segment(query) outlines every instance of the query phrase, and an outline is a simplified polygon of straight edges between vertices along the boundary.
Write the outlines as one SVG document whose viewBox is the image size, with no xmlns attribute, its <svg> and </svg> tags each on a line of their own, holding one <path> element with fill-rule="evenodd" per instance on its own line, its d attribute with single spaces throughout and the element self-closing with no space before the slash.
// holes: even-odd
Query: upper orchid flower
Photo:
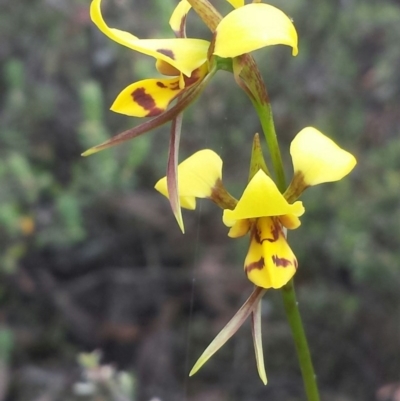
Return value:
<svg viewBox="0 0 400 401">
<path fill-rule="evenodd" d="M 118 43 L 138 52 L 148 55 L 156 59 L 156 67 L 161 74 L 176 77 L 172 78 L 161 78 L 148 79 L 131 84 L 120 93 L 111 107 L 112 111 L 136 117 L 149 117 L 158 115 L 165 111 L 171 101 L 183 91 L 203 78 L 207 71 L 206 64 L 209 44 L 206 40 L 183 38 L 159 39 L 141 39 L 127 32 L 109 27 L 104 20 L 101 11 L 101 0 L 93 0 L 90 7 L 90 15 L 92 20 L 101 31 L 111 39 Z M 189 9 L 178 5 L 173 17 L 173 27 L 177 23 L 177 19 L 183 19 Z"/>
<path fill-rule="evenodd" d="M 282 11 L 273 6 L 261 3 L 244 5 L 242 1 L 230 1 L 236 8 L 218 23 L 212 43 L 202 39 L 186 38 L 185 24 L 190 5 L 186 0 L 182 0 L 175 9 L 170 20 L 170 24 L 177 37 L 168 39 L 141 39 L 128 32 L 109 27 L 103 18 L 101 11 L 101 0 L 93 0 L 90 7 L 90 15 L 92 20 L 103 33 L 116 42 L 136 51 L 156 58 L 156 69 L 162 74 L 173 77 L 147 79 L 136 82 L 128 86 L 119 94 L 111 107 L 112 111 L 136 117 L 160 117 L 165 114 L 171 102 L 180 97 L 173 112 L 162 118 L 154 119 L 152 124 L 141 125 L 125 132 L 104 143 L 90 149 L 83 154 L 88 155 L 137 136 L 172 119 L 197 97 L 192 90 L 199 86 L 211 72 L 214 56 L 233 58 L 266 46 L 279 44 L 288 45 L 293 48 L 293 55 L 297 55 L 297 34 L 292 22 Z"/>
<path fill-rule="evenodd" d="M 186 17 L 191 7 L 187 0 L 182 0 L 175 9 L 170 20 L 171 27 L 177 37 L 169 39 L 141 39 L 127 32 L 109 27 L 104 20 L 101 11 L 101 0 L 93 0 L 90 9 L 91 19 L 103 33 L 116 42 L 141 53 L 154 57 L 156 61 L 156 68 L 162 74 L 169 76 L 165 78 L 152 78 L 139 81 L 128 86 L 119 94 L 111 107 L 112 111 L 135 117 L 154 117 L 153 119 L 120 134 L 103 143 L 92 148 L 82 154 L 86 156 L 138 136 L 167 122 L 172 121 L 167 173 L 167 183 L 171 207 L 179 225 L 183 227 L 176 174 L 182 117 L 181 112 L 198 97 L 218 68 L 215 56 L 233 59 L 263 47 L 279 44 L 288 45 L 293 48 L 293 55 L 297 55 L 297 34 L 292 22 L 281 10 L 270 5 L 259 3 L 244 5 L 243 1 L 228 1 L 236 8 L 225 17 L 215 21 L 215 31 L 211 42 L 186 37 Z M 233 63 L 235 79 L 248 92 L 248 88 L 240 83 L 238 70 L 242 68 Z M 175 99 L 176 105 L 169 107 Z"/>
</svg>

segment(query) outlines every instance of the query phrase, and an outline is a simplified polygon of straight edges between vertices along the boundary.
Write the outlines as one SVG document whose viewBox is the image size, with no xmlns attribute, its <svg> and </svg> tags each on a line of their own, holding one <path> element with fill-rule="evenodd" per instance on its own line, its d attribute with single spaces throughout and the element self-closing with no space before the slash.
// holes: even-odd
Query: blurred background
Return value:
<svg viewBox="0 0 400 401">
<path fill-rule="evenodd" d="M 142 121 L 111 113 L 108 109 L 119 91 L 138 79 L 157 76 L 153 60 L 114 43 L 99 32 L 89 19 L 89 0 L 0 0 L 0 401 L 110 400 L 153 401 L 299 401 L 305 398 L 291 334 L 284 315 L 280 291 L 269 291 L 263 299 L 263 341 L 269 385 L 264 387 L 257 375 L 250 328 L 247 324 L 192 379 L 187 373 L 202 351 L 238 309 L 253 289 L 241 270 L 249 239 L 229 239 L 218 209 L 210 203 L 200 202 L 196 212 L 184 213 L 186 235 L 181 234 L 166 201 L 152 186 L 165 174 L 169 129 L 167 125 L 121 146 L 82 159 L 81 152 Z M 269 90 L 289 178 L 292 174 L 288 147 L 295 134 L 307 125 L 315 126 L 356 155 L 359 163 L 353 173 L 343 181 L 309 189 L 302 199 L 306 208 L 301 228 L 290 234 L 290 243 L 301 265 L 295 278 L 299 303 L 311 348 L 323 401 L 400 401 L 400 71 L 400 2 L 396 0 L 283 0 L 274 2 L 293 18 L 299 34 L 299 55 L 293 59 L 289 47 L 266 48 L 255 53 Z M 238 197 L 246 184 L 253 135 L 260 129 L 256 114 L 230 74 L 219 71 L 198 101 L 185 112 L 180 155 L 181 160 L 203 147 L 215 150 L 224 159 L 224 183 Z M 103 0 L 103 12 L 109 24 L 144 38 L 173 36 L 167 24 L 176 0 Z M 188 36 L 207 38 L 211 36 L 192 12 L 188 21 Z M 222 0 L 215 4 L 225 13 L 229 6 Z"/>
</svg>

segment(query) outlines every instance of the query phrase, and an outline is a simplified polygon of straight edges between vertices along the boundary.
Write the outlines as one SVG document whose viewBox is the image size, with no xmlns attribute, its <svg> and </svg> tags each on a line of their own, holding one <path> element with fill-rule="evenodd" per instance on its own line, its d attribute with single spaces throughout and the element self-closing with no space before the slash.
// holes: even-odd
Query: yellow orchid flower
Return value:
<svg viewBox="0 0 400 401">
<path fill-rule="evenodd" d="M 230 229 L 228 235 L 233 238 L 243 236 L 250 232 L 251 241 L 249 251 L 245 261 L 244 268 L 249 279 L 257 286 L 265 288 L 279 288 L 286 284 L 295 273 L 297 266 L 297 261 L 286 240 L 284 229 L 297 229 L 300 225 L 299 217 L 305 212 L 302 202 L 296 200 L 306 188 L 312 185 L 339 180 L 348 174 L 356 164 L 356 159 L 315 128 L 307 127 L 298 133 L 291 144 L 291 151 L 294 167 L 293 179 L 286 192 L 282 195 L 271 178 L 261 169 L 254 174 L 238 202 L 226 190 L 222 184 L 222 161 L 216 153 L 208 149 L 197 152 L 178 166 L 179 197 L 183 208 L 194 209 L 196 205 L 195 198 L 209 198 L 224 209 L 223 221 Z M 167 177 L 163 177 L 154 187 L 165 196 L 169 197 L 167 186 Z"/>
<path fill-rule="evenodd" d="M 165 111 L 170 102 L 174 99 L 185 89 L 193 85 L 204 77 L 208 70 L 205 64 L 207 60 L 207 53 L 209 42 L 199 39 L 180 38 L 162 39 L 141 39 L 127 32 L 109 27 L 104 20 L 101 11 L 101 0 L 93 0 L 90 7 L 90 15 L 92 20 L 100 30 L 112 40 L 131 49 L 150 56 L 157 60 L 156 66 L 159 71 L 166 75 L 174 75 L 178 77 L 163 79 L 148 79 L 131 84 L 120 93 L 111 108 L 112 111 L 136 117 L 156 116 Z M 174 24 L 180 18 L 184 18 L 187 12 L 185 8 L 179 7 L 175 13 Z"/>
<path fill-rule="evenodd" d="M 281 194 L 272 179 L 260 169 L 250 181 L 234 210 L 224 210 L 223 219 L 224 223 L 231 228 L 228 235 L 233 238 L 242 236 L 250 231 L 250 247 L 244 264 L 244 268 L 248 278 L 257 286 L 264 288 L 281 288 L 293 277 L 297 268 L 297 260 L 286 240 L 284 228 L 293 229 L 300 227 L 299 217 L 304 213 L 304 208 L 299 201 L 294 202 L 308 186 L 340 180 L 350 172 L 356 165 L 356 158 L 348 152 L 342 149 L 330 139 L 313 127 L 307 127 L 298 133 L 292 142 L 290 149 L 294 167 L 294 175 L 291 183 L 284 195 Z"/>
<path fill-rule="evenodd" d="M 183 229 L 180 201 L 176 172 L 183 110 L 197 98 L 218 68 L 223 69 L 234 69 L 235 79 L 239 82 L 237 74 L 240 68 L 231 63 L 229 68 L 223 61 L 218 65 L 217 58 L 234 58 L 265 46 L 280 44 L 288 45 L 293 48 L 293 55 L 297 54 L 297 33 L 290 19 L 280 10 L 270 5 L 260 3 L 244 5 L 244 1 L 228 0 L 236 8 L 224 18 L 220 18 L 213 8 L 213 15 L 215 30 L 212 42 L 186 37 L 186 19 L 191 6 L 187 0 L 180 0 L 170 19 L 170 26 L 177 37 L 169 39 L 140 39 L 130 33 L 109 27 L 102 16 L 101 7 L 101 0 L 92 0 L 90 11 L 91 19 L 101 31 L 111 39 L 131 49 L 155 58 L 157 70 L 164 75 L 173 76 L 165 78 L 152 78 L 139 81 L 128 86 L 118 95 L 111 107 L 112 111 L 135 117 L 154 117 L 153 119 L 121 133 L 107 141 L 90 149 L 82 154 L 86 156 L 136 137 L 167 122 L 172 120 L 167 172 L 167 183 L 171 207 L 179 225 Z M 176 100 L 176 105 L 169 107 L 171 103 Z"/>
<path fill-rule="evenodd" d="M 128 86 L 118 95 L 111 107 L 112 111 L 135 117 L 154 117 L 153 119 L 120 134 L 103 143 L 92 148 L 82 154 L 86 156 L 136 137 L 167 122 L 172 121 L 171 137 L 169 151 L 167 173 L 171 207 L 179 224 L 183 228 L 176 173 L 182 115 L 182 111 L 198 97 L 218 68 L 223 69 L 232 69 L 233 64 L 229 67 L 222 61 L 218 67 L 217 58 L 234 58 L 265 46 L 280 44 L 288 45 L 293 48 L 293 55 L 297 54 L 297 34 L 292 22 L 282 11 L 270 5 L 260 3 L 244 5 L 243 1 L 232 0 L 228 1 L 236 8 L 224 18 L 220 18 L 214 14 L 216 29 L 211 43 L 200 39 L 187 38 L 185 28 L 187 15 L 191 7 L 187 0 L 180 1 L 171 16 L 170 25 L 177 37 L 169 39 L 141 39 L 127 32 L 109 27 L 102 16 L 101 7 L 101 0 L 92 0 L 90 8 L 91 19 L 101 31 L 111 39 L 131 49 L 155 58 L 157 70 L 164 75 L 173 76 L 165 78 L 152 78 L 139 81 Z M 234 67 L 235 79 L 239 82 L 236 74 L 240 68 Z M 171 103 L 176 100 L 176 105 L 169 107 Z"/>
<path fill-rule="evenodd" d="M 234 7 L 238 7 L 221 20 L 216 29 L 215 36 L 212 43 L 205 40 L 185 37 L 185 25 L 187 14 L 191 6 L 186 0 L 182 0 L 175 9 L 170 20 L 170 26 L 178 37 L 167 39 L 141 39 L 127 32 L 109 27 L 102 16 L 101 7 L 101 0 L 93 0 L 90 7 L 90 15 L 92 20 L 100 30 L 112 40 L 131 49 L 155 58 L 158 71 L 165 75 L 172 75 L 172 78 L 151 78 L 136 82 L 128 86 L 119 94 L 111 107 L 112 111 L 135 117 L 154 117 L 164 114 L 172 101 L 180 97 L 179 103 L 183 105 L 165 118 L 161 118 L 152 124 L 139 129 L 132 129 L 110 140 L 87 151 L 83 155 L 88 155 L 137 136 L 172 119 L 185 107 L 197 97 L 192 94 L 189 100 L 185 96 L 192 89 L 197 88 L 210 72 L 211 59 L 214 55 L 227 58 L 233 58 L 260 48 L 277 44 L 290 45 L 293 49 L 293 54 L 297 54 L 297 34 L 292 22 L 284 13 L 275 7 L 262 3 L 243 5 L 243 1 L 229 1 Z"/>
<path fill-rule="evenodd" d="M 298 133 L 291 144 L 291 151 L 294 167 L 294 178 L 286 192 L 282 195 L 271 178 L 265 172 L 266 168 L 257 151 L 257 135 L 253 147 L 253 155 L 256 165 L 262 167 L 253 174 L 241 198 L 237 202 L 222 185 L 222 160 L 212 151 L 207 149 L 197 152 L 178 166 L 179 178 L 179 191 L 182 207 L 195 209 L 195 198 L 207 198 L 213 201 L 223 209 L 223 221 L 230 229 L 228 235 L 233 238 L 244 236 L 250 231 L 250 247 L 244 263 L 244 268 L 249 280 L 255 284 L 254 291 L 240 309 L 210 344 L 196 362 L 189 375 L 195 374 L 236 332 L 250 315 L 257 367 L 260 378 L 266 385 L 267 379 L 264 364 L 261 336 L 261 298 L 269 288 L 281 288 L 292 278 L 297 269 L 297 259 L 286 241 L 285 228 L 294 229 L 300 226 L 299 217 L 305 212 L 301 201 L 295 201 L 308 186 L 339 180 L 348 174 L 354 167 L 356 163 L 355 157 L 341 148 L 315 128 L 307 127 Z M 166 183 L 166 176 L 156 184 L 156 189 L 165 196 L 169 196 Z"/>
</svg>

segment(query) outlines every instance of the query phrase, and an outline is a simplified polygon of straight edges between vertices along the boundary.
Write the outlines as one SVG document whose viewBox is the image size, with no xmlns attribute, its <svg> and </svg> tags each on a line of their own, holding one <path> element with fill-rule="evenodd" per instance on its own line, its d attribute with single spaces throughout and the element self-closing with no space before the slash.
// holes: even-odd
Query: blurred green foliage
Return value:
<svg viewBox="0 0 400 401">
<path fill-rule="evenodd" d="M 226 239 L 218 211 L 210 211 L 206 205 L 193 221 L 186 215 L 193 234 L 182 239 L 165 201 L 152 191 L 138 213 L 130 199 L 148 192 L 165 170 L 168 127 L 84 159 L 79 153 L 140 122 L 107 111 L 116 94 L 132 81 L 155 75 L 153 61 L 107 40 L 90 22 L 88 14 L 89 1 L 25 0 L 17 2 L 0 0 L 0 223 L 0 324 L 1 358 L 11 365 L 55 359 L 68 366 L 81 345 L 75 338 L 72 349 L 68 334 L 80 325 L 57 313 L 64 299 L 58 287 L 51 291 L 38 272 L 45 271 L 62 281 L 94 271 L 128 265 L 159 276 L 168 283 L 179 276 L 170 273 L 171 266 L 193 265 L 192 250 L 205 255 L 215 243 L 224 247 L 226 258 L 240 274 L 247 242 Z M 289 236 L 301 266 L 296 278 L 301 306 L 325 400 L 376 400 L 375 392 L 386 383 L 399 381 L 400 252 L 399 209 L 400 157 L 400 29 L 400 9 L 397 1 L 349 1 L 285 0 L 274 3 L 293 17 L 300 37 L 300 56 L 291 59 L 289 48 L 279 47 L 255 52 L 269 90 L 288 174 L 292 174 L 287 146 L 296 133 L 306 125 L 314 125 L 358 157 L 358 167 L 342 182 L 309 189 L 303 199 L 306 211 L 301 228 Z M 211 147 L 224 158 L 224 175 L 227 187 L 239 196 L 247 179 L 252 137 L 261 129 L 249 102 L 228 74 L 220 71 L 197 103 L 185 112 L 180 159 L 200 148 Z M 221 399 L 302 399 L 301 385 L 291 339 L 283 314 L 278 293 L 266 297 L 265 335 L 267 368 L 271 385 L 265 390 L 258 385 L 249 335 L 245 332 L 197 377 L 190 380 L 201 389 L 207 380 L 222 389 Z M 111 25 L 127 29 L 142 37 L 171 36 L 164 16 L 172 11 L 175 1 L 109 1 L 104 1 L 104 12 Z M 199 353 L 214 335 L 206 319 L 219 312 L 200 309 L 191 317 L 193 352 Z M 93 296 L 86 292 L 81 301 L 88 309 L 98 311 L 105 295 L 100 290 Z M 194 15 L 190 15 L 188 35 L 210 37 Z M 155 204 L 164 206 L 166 223 L 150 217 Z M 31 344 L 18 333 L 21 326 L 39 335 Z M 168 301 L 182 291 L 174 282 Z M 14 389 L 14 399 L 23 400 L 22 391 Z M 57 300 L 49 313 L 49 299 Z M 9 355 L 16 348 L 16 363 Z M 57 340 L 47 341 L 57 331 Z M 194 272 L 187 268 L 188 281 Z M 180 347 L 178 355 L 189 352 Z"/>
</svg>

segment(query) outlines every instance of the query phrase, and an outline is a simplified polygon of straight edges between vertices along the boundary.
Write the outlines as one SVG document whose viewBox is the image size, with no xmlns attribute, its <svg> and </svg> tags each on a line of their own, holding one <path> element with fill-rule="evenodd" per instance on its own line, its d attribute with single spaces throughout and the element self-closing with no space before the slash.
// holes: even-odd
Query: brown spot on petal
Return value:
<svg viewBox="0 0 400 401">
<path fill-rule="evenodd" d="M 276 242 L 279 238 L 281 230 L 280 225 L 275 218 L 274 220 L 273 218 L 273 225 L 271 228 L 271 230 L 272 238 L 266 238 L 265 240 L 269 241 L 270 242 Z"/>
<path fill-rule="evenodd" d="M 146 116 L 147 117 L 154 117 L 159 115 L 165 111 L 165 109 L 161 109 L 161 108 L 156 107 L 154 108 L 150 111 L 149 112 Z"/>
<path fill-rule="evenodd" d="M 157 49 L 156 51 L 172 59 L 173 61 L 175 58 L 175 56 L 173 52 L 171 51 L 173 50 L 167 49 Z"/>
<path fill-rule="evenodd" d="M 167 88 L 167 86 L 163 83 L 159 81 L 155 83 L 157 84 L 156 85 L 161 88 Z"/>
<path fill-rule="evenodd" d="M 135 102 L 145 109 L 149 111 L 150 112 L 146 115 L 149 117 L 157 116 L 157 115 L 161 114 L 164 110 L 157 107 L 153 97 L 145 92 L 145 88 L 136 88 L 131 94 L 133 101 Z"/>
<path fill-rule="evenodd" d="M 272 255 L 272 260 L 275 266 L 278 267 L 283 267 L 285 268 L 291 265 L 293 265 L 292 261 L 289 260 L 284 258 L 280 258 L 280 257 L 276 255 Z M 297 262 L 296 263 L 297 265 Z"/>
<path fill-rule="evenodd" d="M 261 234 L 260 230 L 259 230 L 257 225 L 256 224 L 253 226 L 252 235 L 254 236 L 254 240 L 259 244 L 262 244 L 263 240 L 261 238 Z"/>
<path fill-rule="evenodd" d="M 245 266 L 244 268 L 246 272 L 246 274 L 250 273 L 253 269 L 262 270 L 264 267 L 264 259 L 262 256 L 258 261 L 250 263 L 250 264 Z"/>
<path fill-rule="evenodd" d="M 186 24 L 187 16 L 186 14 L 181 20 L 178 36 L 178 37 L 182 38 L 186 38 L 185 29 Z"/>
<path fill-rule="evenodd" d="M 276 242 L 279 238 L 281 231 L 280 223 L 279 223 L 277 219 L 273 219 L 273 224 L 270 229 L 271 235 L 272 233 L 272 238 L 261 238 L 261 232 L 258 228 L 254 230 L 254 237 L 256 241 L 260 244 L 261 244 L 265 241 L 272 242 Z"/>
<path fill-rule="evenodd" d="M 184 76 L 183 75 L 184 84 L 184 88 L 187 88 L 193 85 L 199 81 L 200 79 L 200 69 L 197 69 L 193 71 L 190 77 Z M 175 81 L 177 82 L 171 83 L 170 88 L 172 90 L 178 90 L 182 89 L 179 86 L 179 81 Z"/>
<path fill-rule="evenodd" d="M 200 71 L 201 70 L 197 69 L 193 71 L 190 77 L 184 76 L 183 77 L 184 83 L 184 87 L 187 88 L 191 86 L 200 80 Z M 170 88 L 172 90 L 178 90 L 182 89 L 179 86 L 179 81 L 175 81 L 177 82 L 171 83 Z"/>
<path fill-rule="evenodd" d="M 171 89 L 169 90 L 180 90 L 179 83 L 179 81 L 178 81 L 171 83 L 169 88 Z"/>
<path fill-rule="evenodd" d="M 174 30 L 174 33 L 177 38 L 185 38 L 186 36 L 185 30 L 186 24 L 187 14 L 185 14 L 181 19 L 179 28 L 176 32 L 176 30 Z"/>
</svg>

